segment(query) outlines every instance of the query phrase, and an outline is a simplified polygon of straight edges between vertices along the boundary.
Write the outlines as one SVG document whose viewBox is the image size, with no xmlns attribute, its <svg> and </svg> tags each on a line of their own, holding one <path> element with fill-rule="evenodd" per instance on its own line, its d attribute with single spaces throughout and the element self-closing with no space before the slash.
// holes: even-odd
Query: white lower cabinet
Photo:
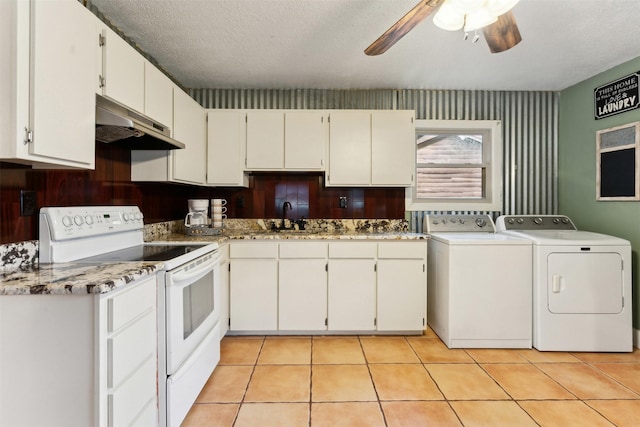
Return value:
<svg viewBox="0 0 640 427">
<path fill-rule="evenodd" d="M 322 242 L 292 242 L 280 244 L 279 278 L 278 282 L 279 290 L 279 308 L 278 312 L 279 322 L 279 330 L 320 331 L 327 329 L 327 266 L 326 258 L 327 252 L 327 244 Z"/>
<path fill-rule="evenodd" d="M 378 245 L 377 278 L 377 331 L 401 331 L 424 330 L 426 322 L 426 244 L 415 242 L 391 242 Z"/>
<path fill-rule="evenodd" d="M 375 259 L 329 259 L 328 288 L 328 325 L 330 330 L 345 331 L 370 331 L 375 330 L 376 307 L 376 282 Z"/>
<path fill-rule="evenodd" d="M 230 331 L 270 331 L 278 329 L 278 276 L 277 243 L 265 242 L 240 242 L 230 244 Z"/>
<path fill-rule="evenodd" d="M 14 295 L 0 296 L 0 416 L 0 426 L 97 426 L 102 427 L 127 425 L 158 426 L 157 373 L 157 282 L 154 274 L 122 289 L 101 295 Z M 38 402 L 35 411 L 33 399 L 26 399 L 37 390 Z"/>
<path fill-rule="evenodd" d="M 424 330 L 426 317 L 426 263 L 427 241 L 400 242 L 396 241 L 333 241 L 329 242 L 307 241 L 269 242 L 241 241 L 230 243 L 230 332 L 275 332 L 279 331 L 318 332 L 373 332 L 377 331 L 420 332 Z"/>
<path fill-rule="evenodd" d="M 229 295 L 230 289 L 230 284 L 229 280 L 230 276 L 229 249 L 229 244 L 222 244 L 219 249 L 221 254 L 220 269 L 220 298 L 219 302 L 220 312 L 220 330 L 219 334 L 221 339 L 225 336 L 229 328 L 229 320 L 230 316 L 229 311 L 229 303 L 230 299 Z"/>
</svg>

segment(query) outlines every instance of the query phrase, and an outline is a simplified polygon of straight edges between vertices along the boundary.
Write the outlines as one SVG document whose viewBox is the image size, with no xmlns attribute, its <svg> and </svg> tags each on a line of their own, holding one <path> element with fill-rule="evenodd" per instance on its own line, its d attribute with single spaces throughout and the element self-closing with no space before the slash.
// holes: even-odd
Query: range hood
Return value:
<svg viewBox="0 0 640 427">
<path fill-rule="evenodd" d="M 185 144 L 170 137 L 170 128 L 98 95 L 96 99 L 96 141 L 126 146 L 133 150 L 169 150 L 185 148 Z"/>
</svg>

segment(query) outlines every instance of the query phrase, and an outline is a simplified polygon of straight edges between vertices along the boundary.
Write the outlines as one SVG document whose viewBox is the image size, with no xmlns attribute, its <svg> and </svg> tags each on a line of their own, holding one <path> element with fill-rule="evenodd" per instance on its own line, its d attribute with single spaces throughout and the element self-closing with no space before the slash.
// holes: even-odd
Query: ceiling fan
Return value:
<svg viewBox="0 0 640 427">
<path fill-rule="evenodd" d="M 497 53 L 505 51 L 517 45 L 522 39 L 511 9 L 519 0 L 422 0 L 368 47 L 364 51 L 366 55 L 373 56 L 382 54 L 431 14 L 438 9 L 433 22 L 442 29 L 451 30 L 465 29 L 465 38 L 468 31 L 475 31 L 481 28 L 486 41 L 492 53 Z M 478 39 L 477 34 L 474 41 Z"/>
</svg>

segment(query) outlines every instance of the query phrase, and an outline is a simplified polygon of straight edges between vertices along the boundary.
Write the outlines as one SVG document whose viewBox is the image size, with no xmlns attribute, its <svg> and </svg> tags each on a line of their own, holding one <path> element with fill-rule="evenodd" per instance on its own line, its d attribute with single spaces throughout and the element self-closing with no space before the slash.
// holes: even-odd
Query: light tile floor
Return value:
<svg viewBox="0 0 640 427">
<path fill-rule="evenodd" d="M 304 426 L 354 427 L 397 426 L 640 426 L 640 349 L 630 353 L 570 353 L 530 350 L 448 349 L 432 331 L 427 330 L 425 335 L 409 337 L 367 336 L 332 337 L 327 336 L 301 337 L 225 337 L 221 344 L 221 360 L 183 423 L 183 427 Z"/>
</svg>

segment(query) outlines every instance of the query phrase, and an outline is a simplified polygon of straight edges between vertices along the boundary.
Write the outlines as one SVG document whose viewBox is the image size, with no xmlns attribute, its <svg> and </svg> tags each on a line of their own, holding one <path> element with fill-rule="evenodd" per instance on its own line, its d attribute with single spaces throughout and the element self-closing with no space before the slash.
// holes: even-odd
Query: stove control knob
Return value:
<svg viewBox="0 0 640 427">
<path fill-rule="evenodd" d="M 65 227 L 71 227 L 73 224 L 73 220 L 70 215 L 69 217 L 68 215 L 62 218 L 62 222 Z"/>
<path fill-rule="evenodd" d="M 560 223 L 560 219 L 558 218 L 554 218 L 553 221 L 554 224 L 558 224 Z"/>
<path fill-rule="evenodd" d="M 137 212 L 135 215 L 135 219 L 137 220 L 141 220 L 142 218 L 142 217 L 141 213 Z"/>
<path fill-rule="evenodd" d="M 94 222 L 93 217 L 89 215 L 86 215 L 84 220 L 87 225 L 92 225 Z"/>
<path fill-rule="evenodd" d="M 524 223 L 524 219 L 523 218 L 519 218 L 515 221 L 519 224 L 523 224 Z"/>
<path fill-rule="evenodd" d="M 507 223 L 512 224 L 516 223 L 515 222 L 515 219 L 513 218 L 508 218 L 507 221 Z"/>
<path fill-rule="evenodd" d="M 466 223 L 465 222 L 465 220 L 461 218 L 460 220 L 459 218 L 459 223 L 462 224 Z"/>
<path fill-rule="evenodd" d="M 436 219 L 435 218 L 432 222 L 434 226 L 435 225 L 439 224 L 439 221 Z"/>
<path fill-rule="evenodd" d="M 127 222 L 129 221 L 130 217 L 128 213 L 124 213 L 123 216 L 124 221 Z"/>
<path fill-rule="evenodd" d="M 475 222 L 477 226 L 482 228 L 482 227 L 486 226 L 486 220 L 483 218 L 477 218 Z"/>
<path fill-rule="evenodd" d="M 541 225 L 543 223 L 543 219 L 541 217 L 538 217 L 534 218 L 533 222 L 538 225 Z"/>
<path fill-rule="evenodd" d="M 445 218 L 442 219 L 442 224 L 446 224 L 447 223 L 447 219 Z"/>
<path fill-rule="evenodd" d="M 563 224 L 567 224 L 569 223 L 569 219 L 567 218 L 562 218 L 562 222 Z"/>
<path fill-rule="evenodd" d="M 84 222 L 83 218 L 79 215 L 75 215 L 77 216 L 74 216 L 74 222 L 77 226 L 81 226 Z"/>
</svg>

